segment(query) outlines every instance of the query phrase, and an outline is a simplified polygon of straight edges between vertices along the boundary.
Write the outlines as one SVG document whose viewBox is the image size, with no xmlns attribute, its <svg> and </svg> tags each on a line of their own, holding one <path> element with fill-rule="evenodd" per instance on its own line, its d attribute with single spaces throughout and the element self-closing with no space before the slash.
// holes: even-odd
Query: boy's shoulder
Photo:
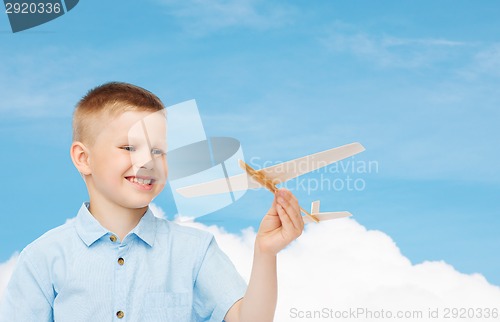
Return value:
<svg viewBox="0 0 500 322">
<path fill-rule="evenodd" d="M 26 246 L 22 252 L 31 257 L 46 256 L 53 252 L 55 256 L 75 249 L 74 247 L 78 244 L 77 248 L 85 246 L 79 236 L 76 228 L 77 222 L 77 216 L 68 220 L 63 224 L 49 230 Z M 206 249 L 214 237 L 212 233 L 197 228 L 184 225 L 158 217 L 153 216 L 156 222 L 156 237 L 160 247 L 167 245 L 171 243 L 178 245 L 185 244 L 194 247 L 198 246 L 202 249 Z"/>
<path fill-rule="evenodd" d="M 161 239 L 161 237 L 167 237 L 172 240 L 181 239 L 185 239 L 196 240 L 207 243 L 211 241 L 213 237 L 213 234 L 204 230 L 197 228 L 179 224 L 179 223 L 161 218 L 156 217 L 157 223 L 157 233 Z"/>
<path fill-rule="evenodd" d="M 26 254 L 28 253 L 33 256 L 41 253 L 40 251 L 46 252 L 48 250 L 56 250 L 65 244 L 69 244 L 74 235 L 74 230 L 75 218 L 69 219 L 63 224 L 49 230 L 33 241 L 24 248 L 22 252 Z"/>
</svg>

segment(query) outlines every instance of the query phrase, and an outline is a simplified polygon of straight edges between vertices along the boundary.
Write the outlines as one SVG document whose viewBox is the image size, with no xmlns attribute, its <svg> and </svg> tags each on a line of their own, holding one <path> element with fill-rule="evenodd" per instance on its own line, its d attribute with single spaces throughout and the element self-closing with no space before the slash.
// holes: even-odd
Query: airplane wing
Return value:
<svg viewBox="0 0 500 322">
<path fill-rule="evenodd" d="M 195 197 L 207 195 L 226 193 L 234 191 L 239 191 L 248 189 L 252 189 L 262 187 L 258 182 L 254 180 L 245 173 L 244 173 L 230 177 L 219 179 L 199 184 L 183 187 L 176 190 L 179 194 L 185 197 Z"/>
<path fill-rule="evenodd" d="M 296 159 L 258 170 L 258 172 L 263 172 L 267 178 L 273 181 L 273 183 L 277 184 L 285 182 L 291 179 L 318 169 L 359 153 L 365 150 L 365 149 L 360 143 L 356 142 L 335 148 L 309 155 Z"/>
<path fill-rule="evenodd" d="M 323 221 L 348 217 L 353 215 L 351 213 L 346 211 L 341 211 L 343 212 L 333 212 L 315 213 L 311 213 L 318 218 L 320 223 Z M 307 216 L 302 216 L 303 220 L 305 224 L 313 222 L 311 218 Z"/>
<path fill-rule="evenodd" d="M 278 184 L 301 175 L 315 170 L 364 151 L 365 149 L 361 144 L 356 142 L 296 159 L 265 168 L 256 171 L 261 172 L 269 179 L 273 181 L 273 183 Z M 231 192 L 263 187 L 263 186 L 250 177 L 245 173 L 226 178 L 224 178 L 180 188 L 175 191 L 186 197 L 193 197 Z"/>
</svg>

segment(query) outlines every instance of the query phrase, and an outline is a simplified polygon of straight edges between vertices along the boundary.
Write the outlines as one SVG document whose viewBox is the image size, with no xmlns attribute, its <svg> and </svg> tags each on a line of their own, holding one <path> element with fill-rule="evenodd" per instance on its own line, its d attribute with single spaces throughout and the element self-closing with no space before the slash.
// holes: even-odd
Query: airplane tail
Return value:
<svg viewBox="0 0 500 322">
<path fill-rule="evenodd" d="M 317 201 L 313 201 L 311 205 L 311 214 L 316 214 L 320 212 L 320 200 L 315 200 Z"/>
<path fill-rule="evenodd" d="M 321 213 L 320 210 L 320 202 L 318 199 L 317 201 L 313 201 L 311 205 L 311 214 L 315 216 L 319 219 L 320 223 L 322 221 L 348 217 L 353 215 L 349 212 L 345 211 L 335 212 L 325 212 Z M 302 217 L 305 223 L 309 223 L 314 221 L 309 217 L 306 216 Z"/>
</svg>

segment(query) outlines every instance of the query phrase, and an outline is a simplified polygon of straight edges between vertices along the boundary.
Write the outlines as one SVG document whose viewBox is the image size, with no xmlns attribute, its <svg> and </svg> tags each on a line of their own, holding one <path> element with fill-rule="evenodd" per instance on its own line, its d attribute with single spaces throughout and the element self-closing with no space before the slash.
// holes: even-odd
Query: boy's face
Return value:
<svg viewBox="0 0 500 322">
<path fill-rule="evenodd" d="M 107 202 L 127 208 L 134 209 L 145 207 L 161 192 L 165 185 L 167 174 L 166 151 L 167 147 L 166 138 L 166 117 L 164 111 L 155 112 L 133 111 L 128 111 L 111 120 L 97 136 L 94 144 L 89 149 L 91 177 L 92 184 L 88 184 L 90 197 L 95 200 L 104 198 Z"/>
</svg>

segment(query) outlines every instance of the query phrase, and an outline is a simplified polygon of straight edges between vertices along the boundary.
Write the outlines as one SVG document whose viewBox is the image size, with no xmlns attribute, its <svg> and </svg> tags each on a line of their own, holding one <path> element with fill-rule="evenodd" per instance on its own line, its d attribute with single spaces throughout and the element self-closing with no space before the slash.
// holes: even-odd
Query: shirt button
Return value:
<svg viewBox="0 0 500 322">
<path fill-rule="evenodd" d="M 115 235 L 111 235 L 110 238 L 110 239 L 112 242 L 116 242 L 117 238 Z"/>
<path fill-rule="evenodd" d="M 124 263 L 124 259 L 120 257 L 118 260 L 118 264 L 121 265 L 125 264 Z"/>
<path fill-rule="evenodd" d="M 116 316 L 120 319 L 122 319 L 124 316 L 124 312 L 122 311 L 118 311 L 116 314 Z"/>
</svg>

